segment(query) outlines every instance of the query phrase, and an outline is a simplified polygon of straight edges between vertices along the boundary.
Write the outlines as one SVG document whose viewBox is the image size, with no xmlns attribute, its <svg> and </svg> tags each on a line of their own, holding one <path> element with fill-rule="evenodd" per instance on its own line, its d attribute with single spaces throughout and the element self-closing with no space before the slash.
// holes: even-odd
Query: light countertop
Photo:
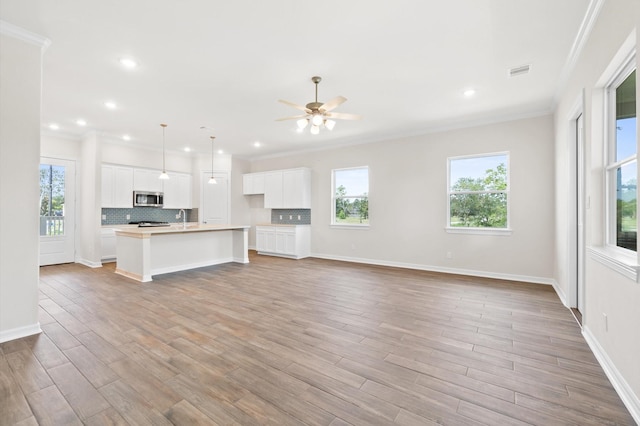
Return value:
<svg viewBox="0 0 640 426">
<path fill-rule="evenodd" d="M 258 226 L 262 226 L 281 227 L 287 227 L 306 226 L 310 226 L 310 224 L 284 224 L 264 223 L 259 223 L 255 225 Z"/>
<path fill-rule="evenodd" d="M 113 226 L 117 235 L 129 236 L 143 238 L 147 236 L 165 234 L 167 234 L 201 232 L 206 232 L 232 230 L 241 230 L 251 228 L 247 225 L 212 225 L 193 223 L 187 223 L 186 227 L 181 223 L 173 223 L 169 226 L 151 227 L 129 227 L 129 225 L 121 227 Z"/>
</svg>

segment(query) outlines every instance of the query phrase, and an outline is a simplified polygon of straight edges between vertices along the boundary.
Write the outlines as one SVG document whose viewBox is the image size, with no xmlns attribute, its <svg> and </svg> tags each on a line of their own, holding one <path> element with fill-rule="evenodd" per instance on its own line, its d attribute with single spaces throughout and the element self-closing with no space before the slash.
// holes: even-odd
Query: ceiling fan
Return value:
<svg viewBox="0 0 640 426">
<path fill-rule="evenodd" d="M 294 119 L 298 119 L 297 124 L 299 131 L 303 131 L 310 122 L 311 124 L 310 133 L 315 135 L 319 133 L 321 125 L 330 130 L 335 127 L 335 119 L 356 120 L 363 118 L 360 115 L 354 114 L 330 112 L 348 99 L 342 96 L 338 96 L 325 103 L 318 102 L 318 85 L 322 79 L 318 76 L 314 76 L 310 79 L 315 85 L 315 101 L 302 106 L 285 100 L 278 100 L 280 102 L 306 112 L 303 115 L 291 116 L 278 119 L 275 121 L 280 121 Z"/>
</svg>

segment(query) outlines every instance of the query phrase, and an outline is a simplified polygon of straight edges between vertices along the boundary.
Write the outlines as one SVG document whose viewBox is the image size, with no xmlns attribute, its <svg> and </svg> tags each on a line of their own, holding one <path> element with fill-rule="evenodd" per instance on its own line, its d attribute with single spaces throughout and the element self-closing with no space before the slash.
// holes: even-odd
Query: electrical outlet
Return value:
<svg viewBox="0 0 640 426">
<path fill-rule="evenodd" d="M 102 214 L 101 218 L 103 219 L 101 220 L 106 220 L 106 214 Z"/>
<path fill-rule="evenodd" d="M 291 214 L 289 217 L 289 220 L 292 220 L 293 218 L 293 217 Z"/>
<path fill-rule="evenodd" d="M 130 214 L 127 214 L 126 217 L 127 220 L 130 220 Z"/>
<path fill-rule="evenodd" d="M 180 219 L 180 213 L 179 213 L 175 215 L 176 220 L 177 219 Z"/>
<path fill-rule="evenodd" d="M 452 259 L 453 255 L 452 257 L 452 253 L 451 251 L 447 251 L 446 254 L 446 258 L 448 259 Z"/>
<path fill-rule="evenodd" d="M 298 215 L 297 217 L 299 222 L 301 219 L 301 215 Z"/>
<path fill-rule="evenodd" d="M 608 317 L 606 313 L 603 313 L 604 321 L 604 323 L 605 331 L 609 332 L 608 331 Z"/>
<path fill-rule="evenodd" d="M 282 220 L 283 218 L 283 216 L 281 215 L 279 215 L 279 219 Z"/>
</svg>

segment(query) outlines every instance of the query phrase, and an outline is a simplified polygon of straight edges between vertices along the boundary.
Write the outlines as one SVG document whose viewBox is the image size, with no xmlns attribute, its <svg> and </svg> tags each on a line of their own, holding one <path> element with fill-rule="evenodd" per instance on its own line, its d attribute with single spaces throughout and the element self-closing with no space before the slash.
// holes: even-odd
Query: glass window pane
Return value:
<svg viewBox="0 0 640 426">
<path fill-rule="evenodd" d="M 635 161 L 618 168 L 616 171 L 616 191 L 617 195 L 616 212 L 616 245 L 630 250 L 637 251 L 637 165 Z"/>
<path fill-rule="evenodd" d="M 486 156 L 457 159 L 450 160 L 450 191 L 472 191 L 495 190 L 507 190 L 507 154 L 502 155 Z"/>
<path fill-rule="evenodd" d="M 616 161 L 622 160 L 636 154 L 637 150 L 636 137 L 637 137 L 636 128 L 636 71 L 633 71 L 616 89 Z"/>
<path fill-rule="evenodd" d="M 368 194 L 368 168 L 359 168 L 357 169 L 334 170 L 334 173 L 336 196 L 362 196 Z"/>
<path fill-rule="evenodd" d="M 65 171 L 65 167 L 46 164 L 40 164 L 40 236 L 55 236 L 64 235 Z"/>
<path fill-rule="evenodd" d="M 343 224 L 352 224 L 356 225 L 369 224 L 369 220 L 368 197 L 345 197 L 343 198 L 336 198 L 335 214 L 334 223 Z"/>
<path fill-rule="evenodd" d="M 507 194 L 503 193 L 486 193 L 482 194 L 450 194 L 450 226 L 455 227 L 467 227 L 480 228 L 484 227 L 497 228 L 506 228 L 507 224 Z"/>
</svg>

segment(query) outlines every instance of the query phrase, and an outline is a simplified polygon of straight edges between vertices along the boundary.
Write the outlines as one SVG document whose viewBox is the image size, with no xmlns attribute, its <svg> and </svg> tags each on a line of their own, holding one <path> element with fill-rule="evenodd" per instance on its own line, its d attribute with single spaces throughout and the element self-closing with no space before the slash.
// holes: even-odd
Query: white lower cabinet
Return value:
<svg viewBox="0 0 640 426">
<path fill-rule="evenodd" d="M 104 262 L 110 262 L 116 260 L 116 239 L 115 230 L 112 228 L 101 228 L 101 260 Z"/>
<path fill-rule="evenodd" d="M 293 258 L 298 259 L 310 256 L 310 225 L 262 225 L 256 227 L 256 248 L 259 254 L 273 255 Z"/>
</svg>

